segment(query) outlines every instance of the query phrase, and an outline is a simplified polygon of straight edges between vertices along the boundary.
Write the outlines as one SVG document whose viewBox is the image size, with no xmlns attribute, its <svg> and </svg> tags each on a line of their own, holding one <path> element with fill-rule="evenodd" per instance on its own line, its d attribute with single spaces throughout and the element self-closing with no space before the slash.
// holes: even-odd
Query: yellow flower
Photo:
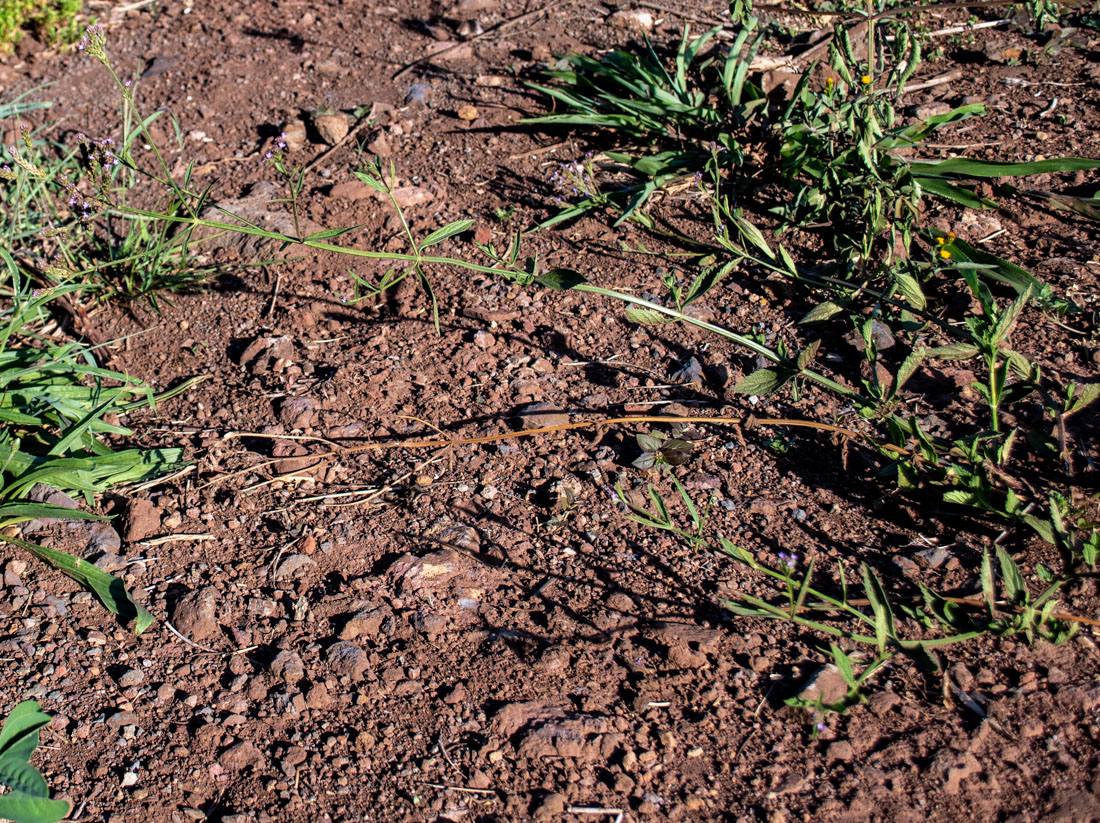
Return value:
<svg viewBox="0 0 1100 823">
<path fill-rule="evenodd" d="M 938 245 L 944 245 L 946 241 L 946 237 L 936 237 L 934 242 Z"/>
<path fill-rule="evenodd" d="M 954 241 L 956 238 L 956 234 L 953 232 L 948 232 L 947 236 L 947 240 L 949 243 Z"/>
<path fill-rule="evenodd" d="M 872 81 L 871 75 L 863 75 L 861 78 L 861 83 L 865 85 L 869 85 Z"/>
<path fill-rule="evenodd" d="M 826 90 L 832 90 L 834 86 L 835 82 L 834 77 L 828 77 L 825 81 Z"/>
<path fill-rule="evenodd" d="M 947 249 L 941 249 L 939 252 L 940 257 L 944 259 L 950 259 L 951 255 L 951 251 Z"/>
</svg>

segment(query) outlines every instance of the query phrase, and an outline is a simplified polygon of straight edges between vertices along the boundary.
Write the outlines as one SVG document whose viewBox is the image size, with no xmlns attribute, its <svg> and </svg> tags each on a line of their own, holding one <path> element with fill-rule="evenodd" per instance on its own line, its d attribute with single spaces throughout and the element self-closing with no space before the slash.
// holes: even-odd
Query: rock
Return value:
<svg viewBox="0 0 1100 823">
<path fill-rule="evenodd" d="M 430 202 L 434 199 L 434 195 L 429 189 L 412 185 L 395 188 L 392 193 L 393 199 L 397 206 L 402 209 L 406 209 L 426 203 Z"/>
<path fill-rule="evenodd" d="M 820 698 L 827 704 L 835 703 L 842 699 L 848 692 L 848 686 L 835 664 L 828 664 L 821 667 L 811 674 L 798 695 L 799 699 L 810 702 L 815 702 Z"/>
<path fill-rule="evenodd" d="M 315 114 L 312 119 L 313 124 L 322 140 L 327 144 L 331 146 L 338 144 L 346 137 L 350 129 L 350 121 L 347 115 L 341 112 L 329 114 Z"/>
<path fill-rule="evenodd" d="M 924 564 L 933 569 L 939 568 L 954 556 L 944 548 L 936 546 L 916 552 L 915 556 L 919 562 Z"/>
<path fill-rule="evenodd" d="M 946 114 L 952 110 L 952 106 L 944 101 L 934 101 L 913 107 L 912 113 L 915 118 L 922 121 L 934 116 Z"/>
<path fill-rule="evenodd" d="M 280 422 L 292 429 L 302 429 L 307 428 L 314 422 L 318 409 L 318 403 L 310 397 L 292 397 L 284 400 L 280 406 L 279 417 Z"/>
<path fill-rule="evenodd" d="M 274 574 L 274 579 L 278 581 L 285 580 L 296 580 L 307 576 L 316 566 L 316 562 L 306 554 L 293 554 L 284 558 L 279 564 Z"/>
<path fill-rule="evenodd" d="M 307 708 L 314 710 L 325 710 L 330 709 L 336 704 L 324 683 L 317 683 L 309 689 L 305 696 L 306 704 Z"/>
<path fill-rule="evenodd" d="M 478 348 L 484 351 L 490 350 L 496 346 L 496 338 L 491 332 L 480 330 L 474 334 L 474 345 Z"/>
<path fill-rule="evenodd" d="M 387 610 L 382 608 L 375 608 L 360 611 L 348 618 L 338 635 L 339 640 L 354 640 L 361 637 L 366 638 L 374 638 L 379 632 L 383 623 L 388 616 Z"/>
<path fill-rule="evenodd" d="M 464 683 L 460 681 L 454 685 L 451 689 L 443 698 L 443 702 L 448 705 L 456 705 L 465 701 L 469 695 Z"/>
<path fill-rule="evenodd" d="M 117 682 L 120 687 L 127 688 L 135 687 L 141 685 L 144 681 L 145 675 L 141 670 L 130 668 L 126 668 L 120 672 L 117 678 Z"/>
<path fill-rule="evenodd" d="M 295 651 L 284 650 L 277 655 L 272 662 L 270 667 L 272 674 L 290 684 L 295 684 L 305 677 L 305 668 L 300 656 Z"/>
<path fill-rule="evenodd" d="M 826 760 L 828 763 L 839 762 L 849 762 L 854 756 L 854 750 L 851 744 L 847 741 L 837 741 L 829 745 L 826 754 Z"/>
<path fill-rule="evenodd" d="M 363 649 L 351 642 L 341 641 L 328 648 L 326 658 L 333 672 L 341 676 L 349 676 L 355 679 L 360 678 L 368 665 L 368 658 Z"/>
<path fill-rule="evenodd" d="M 226 749 L 218 758 L 218 763 L 228 771 L 237 772 L 250 767 L 261 769 L 264 763 L 264 759 L 260 751 L 250 741 L 242 741 Z"/>
<path fill-rule="evenodd" d="M 283 127 L 283 134 L 287 147 L 287 151 L 293 152 L 301 151 L 305 146 L 307 142 L 307 132 L 305 124 L 300 119 L 294 119 L 285 123 Z"/>
<path fill-rule="evenodd" d="M 329 196 L 335 199 L 354 202 L 370 198 L 375 195 L 375 190 L 366 184 L 359 180 L 348 180 L 337 184 L 332 187 L 329 192 Z"/>
<path fill-rule="evenodd" d="M 136 713 L 132 711 L 117 711 L 106 720 L 107 726 L 115 730 L 119 730 L 125 726 L 131 725 L 135 726 L 139 725 L 140 720 Z"/>
<path fill-rule="evenodd" d="M 293 217 L 282 205 L 270 211 L 269 204 L 274 200 L 283 196 L 282 189 L 266 180 L 251 185 L 242 197 L 236 199 L 221 201 L 204 209 L 200 215 L 201 219 L 221 223 L 236 224 L 233 215 L 270 231 L 293 237 L 297 233 Z M 214 250 L 234 248 L 242 258 L 253 260 L 260 257 L 273 255 L 280 258 L 300 253 L 291 246 L 285 247 L 282 241 L 251 234 L 244 234 L 208 227 L 198 227 L 194 234 L 195 241 L 202 239 L 202 249 L 208 253 Z M 306 236 L 321 231 L 322 227 L 303 215 L 300 219 L 301 230 Z"/>
<path fill-rule="evenodd" d="M 545 402 L 531 403 L 521 409 L 521 414 L 524 426 L 528 428 L 539 428 L 565 425 L 570 422 L 570 416 L 553 405 Z"/>
<path fill-rule="evenodd" d="M 479 117 L 478 109 L 471 105 L 467 104 L 460 107 L 457 112 L 458 118 L 469 123 L 475 120 Z"/>
<path fill-rule="evenodd" d="M 372 153 L 383 159 L 390 157 L 392 153 L 392 149 L 385 131 L 380 130 L 373 136 L 367 144 L 367 151 Z"/>
<path fill-rule="evenodd" d="M 160 520 L 163 512 L 146 498 L 129 499 L 122 521 L 122 537 L 128 543 L 137 542 L 157 533 L 160 527 Z"/>
<path fill-rule="evenodd" d="M 446 547 L 456 548 L 475 554 L 481 550 L 480 537 L 475 528 L 443 518 L 438 518 L 427 527 L 422 536 Z"/>
<path fill-rule="evenodd" d="M 200 641 L 215 634 L 219 628 L 216 616 L 216 607 L 219 597 L 213 588 L 205 588 L 190 593 L 177 602 L 171 612 L 172 625 L 186 637 L 193 641 Z"/>
<path fill-rule="evenodd" d="M 564 814 L 568 803 L 568 798 L 563 794 L 556 791 L 545 796 L 541 801 L 535 811 L 535 817 L 539 819 L 547 819 L 559 817 Z"/>
<path fill-rule="evenodd" d="M 646 32 L 652 31 L 655 22 L 652 12 L 637 9 L 635 10 L 624 10 L 616 11 L 607 18 L 607 22 L 614 26 Z"/>
</svg>

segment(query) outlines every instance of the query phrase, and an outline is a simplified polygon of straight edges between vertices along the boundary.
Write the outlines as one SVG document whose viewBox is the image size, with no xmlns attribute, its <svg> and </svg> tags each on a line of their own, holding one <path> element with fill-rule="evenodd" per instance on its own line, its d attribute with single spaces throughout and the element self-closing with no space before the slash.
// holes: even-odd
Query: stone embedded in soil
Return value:
<svg viewBox="0 0 1100 823">
<path fill-rule="evenodd" d="M 270 668 L 273 675 L 283 680 L 289 684 L 296 684 L 305 677 L 305 668 L 301 658 L 296 652 L 289 650 L 283 650 L 272 661 Z"/>
<path fill-rule="evenodd" d="M 457 548 L 472 553 L 477 553 L 481 550 L 480 536 L 475 528 L 443 518 L 437 518 L 427 527 L 422 536 L 447 547 Z"/>
<path fill-rule="evenodd" d="M 841 700 L 848 692 L 848 685 L 835 664 L 828 664 L 819 668 L 811 674 L 798 694 L 800 700 L 811 702 L 815 702 L 820 698 L 827 704 L 835 703 Z"/>
<path fill-rule="evenodd" d="M 545 402 L 528 404 L 520 410 L 524 426 L 528 428 L 538 428 L 565 425 L 570 422 L 570 415 L 562 411 L 553 404 Z"/>
<path fill-rule="evenodd" d="M 407 209 L 419 205 L 430 202 L 434 199 L 433 193 L 427 188 L 416 186 L 403 186 L 395 189 L 392 193 L 393 199 L 397 206 L 403 209 Z"/>
<path fill-rule="evenodd" d="M 208 587 L 191 592 L 176 603 L 171 612 L 171 621 L 174 627 L 191 641 L 199 641 L 216 634 L 219 626 L 216 615 L 216 609 L 219 597 L 216 590 Z"/>
<path fill-rule="evenodd" d="M 338 635 L 339 640 L 354 640 L 360 638 L 373 638 L 377 636 L 384 622 L 388 616 L 388 610 L 383 608 L 374 608 L 359 611 L 348 618 L 342 627 Z"/>
<path fill-rule="evenodd" d="M 305 146 L 307 142 L 307 132 L 305 124 L 301 120 L 293 119 L 285 123 L 283 127 L 283 132 L 288 151 L 295 152 L 302 150 Z"/>
<path fill-rule="evenodd" d="M 313 423 L 319 408 L 317 403 L 313 398 L 303 396 L 287 398 L 280 404 L 279 413 L 279 421 L 291 429 L 302 429 L 307 428 Z"/>
<path fill-rule="evenodd" d="M 655 23 L 653 14 L 648 11 L 637 9 L 627 9 L 614 12 L 607 19 L 608 23 L 616 27 L 647 32 L 652 31 Z"/>
<path fill-rule="evenodd" d="M 338 200 L 354 202 L 370 198 L 374 196 L 376 191 L 366 184 L 358 180 L 346 180 L 335 185 L 328 191 L 328 196 Z"/>
<path fill-rule="evenodd" d="M 310 574 L 317 564 L 312 558 L 304 554 L 293 554 L 286 557 L 279 563 L 274 574 L 274 579 L 278 581 L 300 579 Z"/>
<path fill-rule="evenodd" d="M 545 820 L 558 817 L 564 814 L 568 804 L 568 798 L 563 794 L 559 792 L 552 792 L 544 797 L 538 804 L 534 812 L 536 819 Z"/>
<path fill-rule="evenodd" d="M 122 537 L 128 543 L 140 541 L 157 533 L 160 527 L 162 511 L 149 500 L 144 498 L 136 498 L 128 501 L 125 513 L 122 519 Z"/>
<path fill-rule="evenodd" d="M 338 144 L 346 137 L 350 129 L 350 120 L 347 115 L 341 112 L 331 114 L 316 115 L 312 118 L 312 122 L 323 142 L 331 146 Z"/>
<path fill-rule="evenodd" d="M 231 746 L 220 754 L 217 762 L 228 771 L 235 772 L 241 771 L 246 768 L 253 767 L 261 770 L 265 764 L 265 759 L 260 751 L 249 741 L 243 741 Z"/>
<path fill-rule="evenodd" d="M 340 641 L 330 646 L 326 654 L 326 658 L 331 669 L 336 674 L 342 676 L 349 676 L 355 679 L 361 677 L 369 664 L 367 655 L 363 649 L 353 643 L 345 641 Z"/>
<path fill-rule="evenodd" d="M 119 673 L 117 677 L 117 682 L 120 687 L 127 688 L 135 687 L 141 685 L 144 681 L 144 674 L 141 670 L 130 668 L 126 668 Z"/>
<path fill-rule="evenodd" d="M 282 190 L 274 184 L 267 181 L 252 184 L 242 197 L 219 202 L 204 209 L 200 216 L 203 220 L 235 224 L 234 216 L 272 232 L 293 236 L 298 232 L 293 217 L 287 210 L 268 209 L 272 201 L 283 196 Z M 194 241 L 202 241 L 202 249 L 208 253 L 214 250 L 235 248 L 243 259 L 252 260 L 267 256 L 274 256 L 280 259 L 296 254 L 293 248 L 276 239 L 200 226 L 194 233 Z M 321 231 L 322 227 L 306 217 L 300 216 L 299 223 L 302 233 L 308 235 Z"/>
</svg>

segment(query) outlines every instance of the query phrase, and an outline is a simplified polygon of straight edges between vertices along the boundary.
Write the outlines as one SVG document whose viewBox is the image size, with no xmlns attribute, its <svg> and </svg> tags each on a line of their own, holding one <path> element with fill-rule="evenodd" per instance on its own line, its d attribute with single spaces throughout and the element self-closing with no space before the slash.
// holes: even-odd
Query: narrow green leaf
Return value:
<svg viewBox="0 0 1100 823">
<path fill-rule="evenodd" d="M 470 219 L 466 219 L 453 222 L 432 232 L 422 241 L 418 247 L 420 251 L 437 244 L 448 238 L 469 230 L 475 222 Z"/>
<path fill-rule="evenodd" d="M 939 347 L 926 350 L 926 355 L 931 358 L 945 360 L 966 360 L 978 354 L 979 350 L 975 345 L 967 343 L 956 343 L 945 346 Z"/>
<path fill-rule="evenodd" d="M 670 316 L 656 310 L 643 307 L 633 306 L 628 306 L 625 310 L 625 314 L 628 320 L 639 325 L 659 325 L 674 322 L 676 318 Z"/>
<path fill-rule="evenodd" d="M 0 534 L 0 541 L 19 546 L 78 582 L 93 592 L 105 607 L 125 621 L 134 620 L 134 634 L 139 635 L 155 621 L 155 617 L 133 599 L 121 579 L 103 571 L 85 560 L 55 549 L 30 543 L 21 539 Z"/>
<path fill-rule="evenodd" d="M 988 551 L 983 550 L 982 561 L 980 571 L 980 577 L 983 599 L 985 603 L 989 617 L 992 619 L 994 615 L 996 596 L 996 592 L 991 559 Z"/>
<path fill-rule="evenodd" d="M 864 585 L 875 619 L 875 634 L 880 653 L 884 653 L 888 641 L 896 637 L 894 622 L 894 617 L 885 592 L 879 579 L 865 562 L 862 567 Z"/>
<path fill-rule="evenodd" d="M 360 225 L 324 230 L 309 235 L 304 238 L 305 241 L 327 240 L 359 229 Z"/>
</svg>

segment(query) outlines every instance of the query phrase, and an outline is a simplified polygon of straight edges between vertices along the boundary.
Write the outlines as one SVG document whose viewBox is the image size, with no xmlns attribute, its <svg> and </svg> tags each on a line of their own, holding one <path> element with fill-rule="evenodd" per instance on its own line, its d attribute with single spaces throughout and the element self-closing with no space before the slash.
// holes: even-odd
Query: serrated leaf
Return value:
<svg viewBox="0 0 1100 823">
<path fill-rule="evenodd" d="M 822 341 L 818 339 L 809 344 L 799 352 L 796 362 L 796 365 L 799 371 L 805 370 L 813 361 L 820 346 Z"/>
<path fill-rule="evenodd" d="M 919 310 L 923 310 L 926 306 L 927 302 L 919 283 L 913 276 L 903 272 L 895 274 L 894 280 L 903 296 L 910 305 Z"/>
<path fill-rule="evenodd" d="M 976 504 L 976 499 L 973 493 L 963 490 L 954 490 L 944 493 L 943 498 L 945 502 L 968 506 Z"/>
<path fill-rule="evenodd" d="M 979 353 L 978 348 L 972 344 L 966 343 L 957 343 L 926 350 L 926 355 L 935 359 L 948 360 L 963 360 L 971 358 Z"/>
<path fill-rule="evenodd" d="M 639 325 L 659 325 L 674 322 L 675 318 L 656 310 L 637 306 L 628 306 L 625 310 L 625 314 L 628 320 Z"/>
<path fill-rule="evenodd" d="M 387 191 L 387 185 L 381 180 L 371 175 L 360 172 L 353 172 L 354 176 L 358 178 L 362 182 L 379 192 L 384 193 Z"/>
<path fill-rule="evenodd" d="M 733 392 L 755 396 L 766 396 L 776 391 L 788 382 L 791 376 L 790 374 L 785 374 L 773 369 L 765 368 L 755 371 L 734 385 Z"/>
<path fill-rule="evenodd" d="M 1017 564 L 1002 546 L 997 545 L 996 549 L 1006 593 L 1006 599 L 1016 605 L 1022 605 L 1028 601 L 1028 592 L 1022 575 Z"/>
<path fill-rule="evenodd" d="M 1100 395 L 1100 383 L 1092 383 L 1086 384 L 1072 383 L 1070 387 L 1073 393 L 1071 402 L 1069 404 L 1065 414 L 1072 414 L 1086 407 L 1095 401 Z"/>
<path fill-rule="evenodd" d="M 803 317 L 798 321 L 801 324 L 820 322 L 828 319 L 843 311 L 843 307 L 831 301 L 825 301 L 812 309 Z"/>
</svg>

